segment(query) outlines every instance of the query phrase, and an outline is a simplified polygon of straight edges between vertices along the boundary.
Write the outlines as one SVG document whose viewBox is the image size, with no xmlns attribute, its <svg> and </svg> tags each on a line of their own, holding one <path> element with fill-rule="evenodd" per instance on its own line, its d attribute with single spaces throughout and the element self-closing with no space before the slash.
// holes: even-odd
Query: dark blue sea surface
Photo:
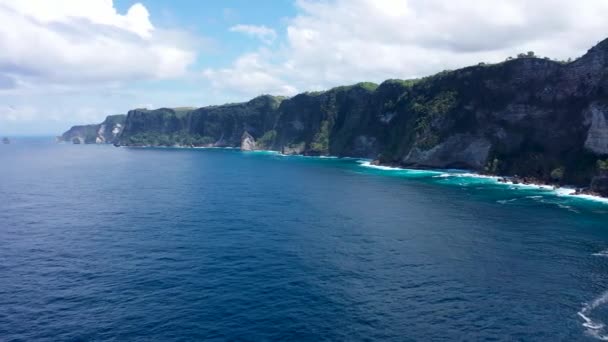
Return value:
<svg viewBox="0 0 608 342">
<path fill-rule="evenodd" d="M 215 340 L 271 341 L 278 340 L 320 341 L 361 340 L 407 341 L 502 340 L 591 341 L 608 335 L 608 256 L 608 204 L 564 195 L 558 191 L 510 186 L 459 172 L 404 171 L 373 169 L 358 160 L 296 157 L 215 149 L 136 149 L 108 146 L 56 144 L 49 139 L 13 139 L 13 145 L 0 145 L 0 341 L 170 341 Z"/>
</svg>

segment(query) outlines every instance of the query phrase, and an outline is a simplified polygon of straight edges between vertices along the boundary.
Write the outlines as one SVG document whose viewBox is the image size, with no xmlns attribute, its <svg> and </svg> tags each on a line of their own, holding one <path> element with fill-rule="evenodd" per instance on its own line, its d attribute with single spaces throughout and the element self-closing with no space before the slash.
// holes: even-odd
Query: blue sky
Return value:
<svg viewBox="0 0 608 342">
<path fill-rule="evenodd" d="M 482 62 L 497 62 L 531 49 L 539 55 L 562 59 L 579 56 L 608 35 L 608 0 L 590 0 L 576 3 L 570 0 L 490 0 L 482 2 L 471 0 L 266 0 L 259 1 L 229 0 L 222 1 L 167 0 L 0 0 L 0 85 L 0 135 L 56 135 L 75 124 L 100 122 L 108 114 L 125 113 L 130 109 L 144 107 L 200 106 L 247 100 L 260 94 L 293 95 L 301 91 L 317 90 L 364 81 L 380 82 L 389 78 L 414 78 Z"/>
</svg>

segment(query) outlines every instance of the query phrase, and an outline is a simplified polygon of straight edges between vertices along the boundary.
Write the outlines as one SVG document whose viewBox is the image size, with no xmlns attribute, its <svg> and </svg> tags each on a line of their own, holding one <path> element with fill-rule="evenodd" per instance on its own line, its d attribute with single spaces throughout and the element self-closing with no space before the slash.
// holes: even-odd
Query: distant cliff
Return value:
<svg viewBox="0 0 608 342">
<path fill-rule="evenodd" d="M 125 124 L 126 119 L 126 115 L 123 114 L 119 115 L 113 115 L 107 116 L 103 123 L 97 124 L 74 126 L 57 138 L 59 141 L 70 142 L 78 144 L 96 144 L 115 143 L 117 139 L 121 134 Z"/>
<path fill-rule="evenodd" d="M 278 107 L 284 97 L 259 96 L 249 102 L 206 107 L 195 109 L 179 109 L 163 108 L 154 110 L 138 109 L 129 111 L 124 129 L 118 141 L 119 145 L 134 146 L 170 146 L 174 145 L 187 146 L 239 146 L 244 132 L 248 132 L 255 138 L 259 138 L 266 132 L 272 130 L 278 119 Z"/>
<path fill-rule="evenodd" d="M 329 155 L 373 158 L 380 164 L 425 168 L 463 168 L 489 174 L 525 177 L 530 181 L 586 187 L 592 184 L 595 192 L 608 196 L 608 45 L 607 39 L 570 64 L 532 57 L 519 58 L 492 65 L 482 64 L 415 80 L 388 80 L 379 85 L 367 83 L 335 88 L 324 92 L 305 93 L 289 98 L 262 96 L 248 102 L 188 110 L 180 110 L 164 108 L 155 110 L 133 110 L 128 113 L 123 130 L 115 142 L 120 146 L 242 146 L 246 149 L 269 149 L 288 154 Z"/>
</svg>

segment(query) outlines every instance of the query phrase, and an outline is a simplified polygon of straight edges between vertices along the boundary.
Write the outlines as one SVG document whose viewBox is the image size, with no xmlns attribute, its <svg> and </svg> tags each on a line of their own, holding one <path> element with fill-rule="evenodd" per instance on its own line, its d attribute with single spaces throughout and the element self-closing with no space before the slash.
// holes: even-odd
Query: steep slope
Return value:
<svg viewBox="0 0 608 342">
<path fill-rule="evenodd" d="M 98 124 L 74 126 L 57 138 L 59 141 L 70 142 L 81 144 L 95 144 L 114 143 L 122 131 L 126 120 L 126 115 L 113 115 L 107 116 L 103 123 Z"/>
<path fill-rule="evenodd" d="M 599 44 L 573 63 L 563 63 L 537 58 L 519 58 L 492 65 L 483 64 L 410 81 L 388 80 L 379 85 L 364 83 L 331 89 L 323 92 L 303 93 L 287 99 L 265 95 L 244 103 L 189 109 L 134 110 L 129 112 L 123 132 L 116 141 L 117 145 L 136 146 L 226 146 L 277 150 L 287 154 L 328 155 L 374 158 L 376 163 L 421 168 L 464 168 L 491 174 L 525 177 L 530 181 L 587 186 L 592 183 L 596 192 L 607 195 L 608 145 L 608 40 Z M 89 136 L 86 125 L 81 135 Z"/>
<path fill-rule="evenodd" d="M 272 129 L 277 117 L 277 109 L 283 98 L 265 95 L 256 98 L 248 102 L 218 106 L 205 107 L 197 109 L 182 111 L 166 108 L 154 110 L 132 110 L 128 114 L 124 130 L 119 140 L 119 144 L 129 146 L 170 146 L 174 145 L 187 146 L 239 146 L 244 132 L 248 132 L 255 138 L 259 138 L 266 132 Z"/>
</svg>

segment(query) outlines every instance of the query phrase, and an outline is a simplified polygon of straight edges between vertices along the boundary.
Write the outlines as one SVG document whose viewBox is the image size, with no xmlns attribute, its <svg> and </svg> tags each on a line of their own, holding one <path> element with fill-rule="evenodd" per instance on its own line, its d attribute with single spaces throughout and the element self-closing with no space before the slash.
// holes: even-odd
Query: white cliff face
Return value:
<svg viewBox="0 0 608 342">
<path fill-rule="evenodd" d="M 95 141 L 96 144 L 103 144 L 111 142 L 115 140 L 122 130 L 122 124 L 117 123 L 111 126 L 111 130 L 107 134 L 108 128 L 106 124 L 100 124 Z"/>
<path fill-rule="evenodd" d="M 122 125 L 117 123 L 112 130 L 112 132 L 113 138 L 117 137 L 117 136 L 122 130 Z"/>
<path fill-rule="evenodd" d="M 586 123 L 590 124 L 585 143 L 585 148 L 598 154 L 608 154 L 608 110 L 607 106 L 593 103 L 585 114 Z"/>
<path fill-rule="evenodd" d="M 105 134 L 105 124 L 101 124 L 97 132 L 97 136 L 95 142 L 97 144 L 101 144 L 105 143 L 104 132 Z"/>
<path fill-rule="evenodd" d="M 242 136 L 241 141 L 241 150 L 246 151 L 252 151 L 256 149 L 256 143 L 254 138 L 249 133 L 245 131 Z"/>
</svg>

